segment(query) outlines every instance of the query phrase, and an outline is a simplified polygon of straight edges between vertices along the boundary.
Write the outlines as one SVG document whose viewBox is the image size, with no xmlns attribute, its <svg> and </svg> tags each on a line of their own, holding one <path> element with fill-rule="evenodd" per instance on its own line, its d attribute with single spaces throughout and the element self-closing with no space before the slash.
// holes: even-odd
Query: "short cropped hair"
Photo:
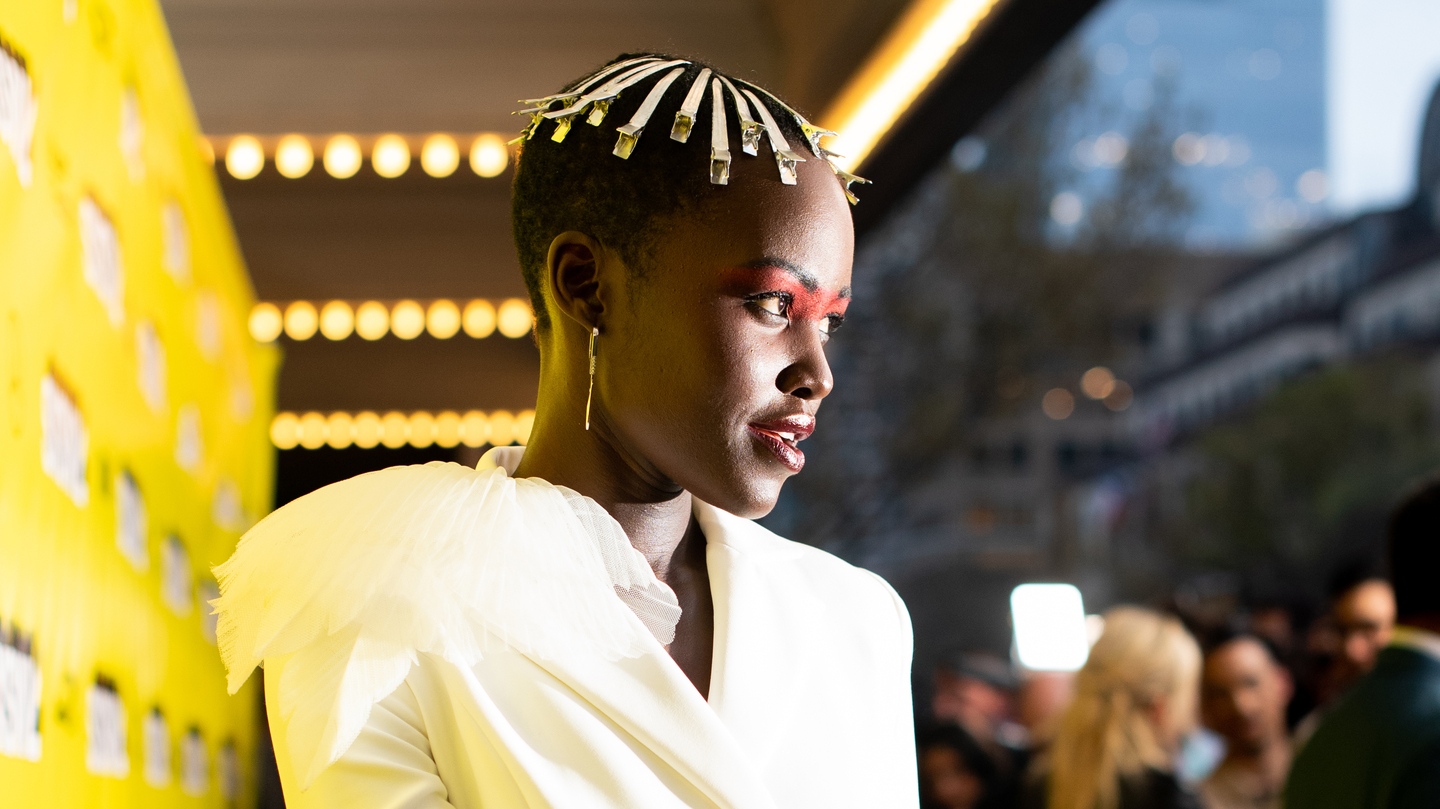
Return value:
<svg viewBox="0 0 1440 809">
<path fill-rule="evenodd" d="M 1434 477 L 1406 497 L 1392 514 L 1388 532 L 1390 567 L 1399 619 L 1418 615 L 1440 616 L 1440 550 L 1440 477 Z"/>
<path fill-rule="evenodd" d="M 625 90 L 611 107 L 601 126 L 588 126 L 581 115 L 561 144 L 550 140 L 557 123 L 545 121 L 522 146 L 512 186 L 512 228 L 519 261 L 540 329 L 549 328 L 543 298 L 545 260 L 551 241 L 568 229 L 585 233 L 616 252 L 641 277 L 649 271 L 649 247 L 667 219 L 690 212 L 728 190 L 709 181 L 712 104 L 709 92 L 703 98 L 688 142 L 682 144 L 669 137 L 675 111 L 699 73 L 706 68 L 721 76 L 713 67 L 692 59 L 668 90 L 628 160 L 613 155 L 618 127 L 628 122 L 653 86 L 671 71 L 663 69 Z M 810 145 L 795 119 L 765 94 L 756 92 L 782 131 L 792 150 L 810 152 Z M 737 111 L 727 91 L 725 116 L 733 159 L 758 159 L 774 166 L 768 140 L 762 137 L 757 158 L 741 154 Z M 644 56 L 673 57 L 661 54 L 624 53 L 606 65 Z M 568 83 L 562 92 L 569 92 L 594 73 Z"/>
</svg>

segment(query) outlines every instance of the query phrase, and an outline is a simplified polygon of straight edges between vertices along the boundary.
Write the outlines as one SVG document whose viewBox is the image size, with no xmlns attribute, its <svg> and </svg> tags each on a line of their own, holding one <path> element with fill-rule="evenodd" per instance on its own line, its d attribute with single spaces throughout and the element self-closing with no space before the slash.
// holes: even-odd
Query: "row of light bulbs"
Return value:
<svg viewBox="0 0 1440 809">
<path fill-rule="evenodd" d="M 273 150 L 268 150 L 260 138 L 252 135 L 240 135 L 228 138 L 213 138 L 202 141 L 212 162 L 217 151 L 217 142 L 225 141 L 224 160 L 227 171 L 235 178 L 245 180 L 255 177 L 262 171 L 268 158 L 273 160 L 276 169 L 282 176 L 294 179 L 307 175 L 314 167 L 316 150 L 309 135 L 287 134 L 275 141 Z M 436 178 L 448 177 L 456 171 L 461 161 L 460 144 L 450 134 L 436 133 L 424 138 L 387 134 L 374 138 L 370 151 L 371 165 L 377 174 L 386 178 L 396 178 L 408 172 L 412 161 L 412 142 L 420 142 L 420 164 L 425 173 Z M 321 161 L 326 172 L 339 180 L 354 176 L 363 165 L 364 155 L 360 140 L 349 134 L 336 134 L 324 140 Z M 509 146 L 499 134 L 482 132 L 470 141 L 468 156 L 469 166 L 476 175 L 487 178 L 499 176 L 510 162 Z"/>
<path fill-rule="evenodd" d="M 501 409 L 488 413 L 472 410 L 462 414 L 449 410 L 435 414 L 425 411 L 406 413 L 391 411 L 382 415 L 369 411 L 353 414 L 341 411 L 324 414 L 317 412 L 280 412 L 272 420 L 270 435 L 273 446 L 283 450 L 296 448 L 317 449 L 327 446 L 338 450 L 354 446 L 367 449 L 379 446 L 395 449 L 408 445 L 417 448 L 427 448 L 433 445 L 449 449 L 463 444 L 469 447 L 527 444 L 534 421 L 534 410 L 525 410 L 515 414 Z"/>
<path fill-rule="evenodd" d="M 1119 412 L 1128 409 L 1133 402 L 1134 396 L 1133 390 L 1129 384 L 1117 378 L 1111 370 L 1103 366 L 1096 366 L 1085 372 L 1080 379 L 1080 392 L 1089 399 L 1099 401 L 1112 411 Z M 1076 402 L 1074 396 L 1067 388 L 1057 387 L 1046 392 L 1042 398 L 1042 411 L 1052 420 L 1064 420 L 1074 412 Z"/>
<path fill-rule="evenodd" d="M 248 323 L 251 336 L 261 343 L 273 342 L 283 334 L 296 341 L 308 340 L 318 333 L 333 341 L 343 340 L 354 334 L 371 341 L 380 339 L 388 333 L 404 340 L 411 340 L 426 332 L 438 339 L 449 339 L 462 331 L 471 338 L 484 339 L 497 331 L 507 338 L 521 338 L 532 330 L 533 314 L 529 304 L 522 299 L 510 298 L 496 304 L 484 299 L 473 299 L 462 306 L 449 299 L 434 300 L 425 305 L 415 300 L 401 300 L 389 306 L 379 301 L 366 301 L 355 306 L 343 299 L 320 303 L 301 300 L 284 305 L 268 302 L 257 303 L 252 309 Z"/>
</svg>

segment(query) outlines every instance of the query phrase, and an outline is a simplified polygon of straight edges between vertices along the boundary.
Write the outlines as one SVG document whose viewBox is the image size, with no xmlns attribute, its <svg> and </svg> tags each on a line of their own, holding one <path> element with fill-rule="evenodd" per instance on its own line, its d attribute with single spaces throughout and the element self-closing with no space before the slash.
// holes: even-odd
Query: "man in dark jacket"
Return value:
<svg viewBox="0 0 1440 809">
<path fill-rule="evenodd" d="M 1381 653 L 1374 669 L 1332 710 L 1299 753 L 1286 786 L 1285 809 L 1434 809 L 1440 806 L 1440 479 L 1436 479 L 1406 499 L 1393 515 L 1389 533 L 1390 564 L 1397 606 L 1397 622 L 1391 642 Z"/>
</svg>

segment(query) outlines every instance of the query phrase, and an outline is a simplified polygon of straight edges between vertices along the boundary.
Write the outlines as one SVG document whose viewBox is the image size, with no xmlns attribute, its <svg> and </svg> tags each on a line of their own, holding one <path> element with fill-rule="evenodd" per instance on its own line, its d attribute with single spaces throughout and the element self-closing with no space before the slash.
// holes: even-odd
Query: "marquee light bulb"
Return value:
<svg viewBox="0 0 1440 809">
<path fill-rule="evenodd" d="M 482 339 L 491 335 L 496 328 L 497 316 L 495 308 L 488 300 L 478 299 L 470 301 L 466 306 L 463 315 L 463 328 L 467 335 L 476 339 Z"/>
<path fill-rule="evenodd" d="M 530 332 L 533 318 L 530 308 L 525 302 L 519 299 L 512 298 L 503 302 L 499 308 L 497 315 L 497 326 L 501 334 L 510 338 L 519 338 Z"/>
<path fill-rule="evenodd" d="M 411 160 L 410 150 L 405 140 L 398 135 L 388 134 L 380 137 L 376 142 L 372 151 L 372 164 L 377 174 L 386 178 L 395 178 L 401 176 L 408 170 Z"/>
<path fill-rule="evenodd" d="M 353 176 L 359 169 L 363 158 L 359 145 L 354 137 L 342 134 L 330 138 L 324 150 L 323 163 L 327 173 L 338 179 L 345 179 Z"/>
<path fill-rule="evenodd" d="M 501 137 L 493 133 L 485 133 L 478 136 L 472 144 L 470 155 L 470 165 L 475 174 L 487 178 L 498 176 L 505 170 L 509 161 L 508 147 Z"/>
<path fill-rule="evenodd" d="M 436 134 L 429 137 L 424 143 L 421 154 L 421 166 L 428 175 L 438 178 L 447 177 L 454 173 L 459 163 L 459 149 L 454 139 L 447 134 Z"/>
<path fill-rule="evenodd" d="M 357 309 L 355 328 L 360 337 L 369 341 L 380 340 L 390 329 L 390 314 L 384 305 L 376 301 L 367 301 Z"/>
<path fill-rule="evenodd" d="M 264 151 L 258 139 L 249 135 L 241 135 L 231 140 L 226 151 L 226 168 L 233 177 L 243 180 L 251 179 L 260 173 L 263 168 L 265 160 Z"/>
<path fill-rule="evenodd" d="M 462 317 L 459 308 L 452 300 L 438 300 L 431 304 L 426 315 L 426 329 L 434 337 L 438 339 L 448 339 L 452 337 L 460 330 L 462 323 Z"/>
<path fill-rule="evenodd" d="M 275 155 L 275 166 L 282 176 L 293 179 L 306 175 L 313 168 L 314 156 L 308 140 L 303 136 L 292 134 L 282 138 L 277 147 Z"/>
<path fill-rule="evenodd" d="M 279 337 L 283 330 L 284 323 L 283 316 L 279 308 L 271 303 L 259 303 L 253 307 L 248 323 L 249 330 L 252 338 L 261 343 L 270 343 Z"/>
<path fill-rule="evenodd" d="M 349 305 L 343 301 L 336 300 L 326 303 L 320 313 L 320 331 L 327 338 L 333 341 L 338 341 L 346 338 L 353 332 L 355 324 L 355 314 Z"/>
<path fill-rule="evenodd" d="M 293 340 L 302 341 L 310 339 L 315 333 L 319 324 L 319 317 L 314 305 L 306 301 L 296 301 L 288 306 L 285 311 L 285 333 Z"/>
<path fill-rule="evenodd" d="M 416 338 L 424 331 L 426 319 L 424 309 L 414 300 L 405 300 L 396 304 L 390 315 L 390 330 L 398 337 L 403 340 L 410 340 Z"/>
</svg>

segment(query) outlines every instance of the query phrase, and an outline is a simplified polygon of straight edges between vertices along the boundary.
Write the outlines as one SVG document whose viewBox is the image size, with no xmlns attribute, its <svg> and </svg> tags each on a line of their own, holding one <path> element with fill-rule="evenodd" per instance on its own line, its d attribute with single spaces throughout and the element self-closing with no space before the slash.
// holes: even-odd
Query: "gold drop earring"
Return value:
<svg viewBox="0 0 1440 809">
<path fill-rule="evenodd" d="M 590 428 L 590 419 L 591 403 L 593 396 L 594 382 L 596 367 L 596 348 L 599 331 L 597 327 L 592 327 L 588 347 L 589 369 L 589 388 L 587 394 L 585 417 L 585 427 L 587 432 Z"/>
</svg>

